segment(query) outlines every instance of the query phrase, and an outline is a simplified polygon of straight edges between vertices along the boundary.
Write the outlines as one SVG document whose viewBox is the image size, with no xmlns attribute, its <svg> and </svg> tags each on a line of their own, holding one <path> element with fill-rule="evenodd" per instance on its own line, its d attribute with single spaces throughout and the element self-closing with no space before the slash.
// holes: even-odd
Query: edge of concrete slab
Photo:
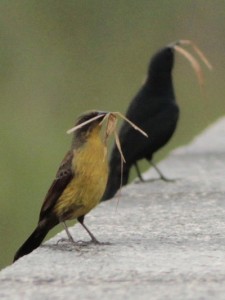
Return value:
<svg viewBox="0 0 225 300">
<path fill-rule="evenodd" d="M 68 242 L 57 243 L 60 238 L 66 235 L 62 232 L 31 253 L 0 272 L 0 299 L 77 299 L 122 299 L 126 297 L 130 299 L 224 299 L 225 291 L 225 217 L 225 188 L 224 173 L 225 151 L 225 118 L 221 118 L 192 141 L 189 145 L 176 149 L 158 165 L 171 177 L 177 180 L 172 183 L 167 183 L 157 180 L 145 183 L 134 183 L 122 189 L 117 208 L 118 198 L 103 203 L 87 216 L 86 221 L 89 226 L 98 237 L 100 241 L 110 242 L 110 245 L 90 245 L 83 247 L 78 251 Z M 70 228 L 72 234 L 78 239 L 89 239 L 80 226 L 76 225 Z M 157 177 L 152 169 L 144 174 L 145 178 L 151 179 Z"/>
</svg>

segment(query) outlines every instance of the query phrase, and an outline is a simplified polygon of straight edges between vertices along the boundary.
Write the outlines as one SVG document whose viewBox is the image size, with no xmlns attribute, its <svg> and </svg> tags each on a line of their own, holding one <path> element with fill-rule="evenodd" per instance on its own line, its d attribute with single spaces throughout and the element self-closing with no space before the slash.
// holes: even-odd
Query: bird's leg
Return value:
<svg viewBox="0 0 225 300">
<path fill-rule="evenodd" d="M 84 223 L 84 216 L 80 216 L 82 217 L 78 217 L 77 219 L 79 222 L 87 232 L 91 238 L 91 242 L 95 243 L 96 244 L 101 244 L 95 237 L 87 227 Z"/>
<path fill-rule="evenodd" d="M 171 179 L 170 179 L 164 176 L 160 170 L 152 160 L 149 161 L 149 162 L 159 175 L 161 180 L 168 182 L 172 182 L 175 180 Z"/>
<path fill-rule="evenodd" d="M 135 167 L 139 180 L 142 182 L 146 182 L 145 181 L 142 176 L 138 165 L 136 161 L 134 164 L 134 168 Z"/>
<path fill-rule="evenodd" d="M 70 233 L 68 228 L 65 222 L 65 221 L 60 222 L 63 224 L 65 230 L 67 235 L 70 242 L 77 246 L 79 246 L 79 244 L 75 241 L 74 240 L 71 234 Z M 61 238 L 62 239 L 58 240 L 57 244 L 60 242 L 67 241 L 67 239 Z M 76 250 L 79 251 L 80 251 L 80 249 L 76 247 Z"/>
<path fill-rule="evenodd" d="M 64 220 L 62 223 L 67 234 L 68 238 L 72 243 L 76 243 L 73 238 L 69 231 L 67 226 Z"/>
</svg>

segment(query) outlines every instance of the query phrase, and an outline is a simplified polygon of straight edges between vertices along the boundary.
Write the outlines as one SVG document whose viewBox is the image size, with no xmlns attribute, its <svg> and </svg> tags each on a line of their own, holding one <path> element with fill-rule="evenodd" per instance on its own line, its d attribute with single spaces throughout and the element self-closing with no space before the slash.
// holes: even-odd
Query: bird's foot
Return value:
<svg viewBox="0 0 225 300">
<path fill-rule="evenodd" d="M 99 242 L 93 235 L 92 238 L 90 242 L 95 244 L 98 245 L 110 245 L 110 243 L 108 242 Z"/>
<path fill-rule="evenodd" d="M 57 245 L 62 242 L 63 243 L 64 242 L 68 242 L 70 240 L 65 238 L 61 238 L 57 241 Z"/>
<path fill-rule="evenodd" d="M 146 179 L 143 179 L 143 176 L 140 180 L 140 178 L 135 179 L 134 183 L 137 184 L 149 182 L 153 182 L 160 179 L 156 178 Z"/>
<path fill-rule="evenodd" d="M 145 180 L 141 175 L 141 177 L 137 177 L 134 181 L 135 184 L 144 183 L 146 182 L 146 178 Z"/>
<path fill-rule="evenodd" d="M 81 250 L 79 248 L 80 244 L 76 241 L 72 240 L 74 239 L 67 238 L 69 239 L 65 238 L 62 238 L 57 241 L 57 245 L 62 242 L 64 242 L 68 243 L 68 242 L 73 244 L 74 245 L 76 250 L 79 251 Z"/>
<path fill-rule="evenodd" d="M 105 242 L 93 241 L 91 240 L 90 242 L 95 244 L 98 245 L 111 245 L 111 243 L 109 242 Z"/>
<path fill-rule="evenodd" d="M 167 182 L 175 182 L 176 180 L 177 179 L 172 179 L 162 176 L 164 177 L 160 177 L 159 179 L 164 181 Z"/>
<path fill-rule="evenodd" d="M 76 243 L 80 246 L 89 246 L 87 245 L 91 244 L 92 241 L 88 241 L 78 240 Z"/>
<path fill-rule="evenodd" d="M 143 179 L 143 177 L 141 181 L 139 178 L 139 180 L 137 179 L 133 182 L 136 184 L 145 183 L 149 182 L 153 182 L 161 180 L 165 182 L 172 183 L 172 182 L 176 182 L 176 179 L 172 179 L 162 176 L 164 177 L 155 178 Z"/>
<path fill-rule="evenodd" d="M 97 245 L 109 245 L 112 243 L 106 242 L 100 242 L 96 239 L 91 239 L 93 240 L 86 241 L 78 240 L 76 243 L 81 246 L 87 246 L 92 244 Z"/>
</svg>

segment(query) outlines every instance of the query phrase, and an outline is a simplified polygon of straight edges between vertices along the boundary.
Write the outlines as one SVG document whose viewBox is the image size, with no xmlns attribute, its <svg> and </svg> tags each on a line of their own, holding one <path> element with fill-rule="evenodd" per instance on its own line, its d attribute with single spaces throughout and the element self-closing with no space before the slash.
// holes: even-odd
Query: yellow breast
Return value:
<svg viewBox="0 0 225 300">
<path fill-rule="evenodd" d="M 55 212 L 61 221 L 71 219 L 73 219 L 86 214 L 98 204 L 104 192 L 106 186 L 108 175 L 108 164 L 105 155 L 104 145 L 99 134 L 100 128 L 96 127 L 88 138 L 86 143 L 81 147 L 74 151 L 74 158 L 72 162 L 72 168 L 74 172 L 74 177 L 69 184 L 57 202 L 55 208 Z"/>
</svg>

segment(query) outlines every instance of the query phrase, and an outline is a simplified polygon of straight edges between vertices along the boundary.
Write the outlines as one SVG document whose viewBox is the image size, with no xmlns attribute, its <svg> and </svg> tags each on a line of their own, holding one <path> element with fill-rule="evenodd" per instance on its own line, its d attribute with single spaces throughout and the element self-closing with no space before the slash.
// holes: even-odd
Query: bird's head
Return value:
<svg viewBox="0 0 225 300">
<path fill-rule="evenodd" d="M 76 126 L 82 125 L 81 126 L 81 127 L 77 129 L 74 133 L 74 140 L 75 144 L 81 144 L 85 142 L 90 134 L 92 133 L 94 129 L 99 128 L 100 131 L 101 127 L 101 123 L 104 118 L 108 112 L 92 110 L 93 111 L 89 111 L 81 115 L 78 119 L 75 125 Z"/>
<path fill-rule="evenodd" d="M 92 110 L 93 111 L 90 111 L 86 112 L 79 117 L 75 125 L 76 126 L 77 126 L 81 124 L 90 120 L 90 121 L 89 123 L 88 123 L 80 128 L 80 129 L 85 130 L 85 131 L 90 130 L 100 124 L 103 119 L 108 112 Z M 93 121 L 91 121 L 92 120 L 93 118 Z"/>
<path fill-rule="evenodd" d="M 158 51 L 152 58 L 150 62 L 149 69 L 149 75 L 162 74 L 167 73 L 171 73 L 174 63 L 174 49 L 172 45 L 170 46 L 171 45 L 167 46 Z"/>
</svg>

